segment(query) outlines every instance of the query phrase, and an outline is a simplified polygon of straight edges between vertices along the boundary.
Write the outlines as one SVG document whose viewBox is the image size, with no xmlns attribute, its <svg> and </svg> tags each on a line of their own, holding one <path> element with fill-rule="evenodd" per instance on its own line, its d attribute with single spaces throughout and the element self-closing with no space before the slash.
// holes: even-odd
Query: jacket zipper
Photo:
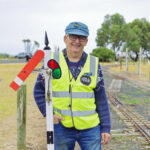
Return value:
<svg viewBox="0 0 150 150">
<path fill-rule="evenodd" d="M 72 105 L 72 88 L 70 83 L 69 85 L 69 90 L 70 100 L 71 104 L 69 105 L 71 113 L 72 120 L 73 126 L 74 127 L 75 127 L 73 118 Z"/>
</svg>

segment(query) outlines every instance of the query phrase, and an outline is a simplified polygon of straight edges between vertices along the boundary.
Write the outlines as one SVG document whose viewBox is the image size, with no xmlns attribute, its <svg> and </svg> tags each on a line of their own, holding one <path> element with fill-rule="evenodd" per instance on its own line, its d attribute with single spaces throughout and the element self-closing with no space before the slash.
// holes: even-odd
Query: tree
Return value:
<svg viewBox="0 0 150 150">
<path fill-rule="evenodd" d="M 36 51 L 38 47 L 39 49 L 40 44 L 36 41 L 34 41 L 34 43 L 32 47 L 31 52 L 35 51 L 35 49 Z"/>
<path fill-rule="evenodd" d="M 124 38 L 126 43 L 124 48 L 127 47 L 128 47 L 130 52 L 130 57 L 133 61 L 137 61 L 139 56 L 139 52 L 140 46 L 144 51 L 149 52 L 150 50 L 150 23 L 144 18 L 140 19 L 136 19 L 134 20 L 130 23 L 126 25 L 126 30 L 128 27 L 128 31 L 127 29 L 126 31 L 124 27 L 124 32 L 126 36 Z M 132 57 L 131 53 L 132 54 L 136 55 L 134 56 L 136 57 Z"/>
<path fill-rule="evenodd" d="M 33 44 L 32 44 L 30 39 L 25 39 L 23 40 L 22 40 L 25 46 L 25 50 L 27 54 L 32 54 L 33 52 L 34 51 L 41 45 L 36 41 L 35 40 Z"/>
<path fill-rule="evenodd" d="M 116 52 L 120 50 L 122 46 L 123 42 L 124 43 L 123 39 L 124 40 L 122 32 L 122 28 L 125 23 L 126 25 L 124 18 L 124 17 L 117 13 L 116 14 L 109 16 L 111 15 L 106 15 L 104 19 L 104 23 L 103 23 L 101 28 L 97 30 L 97 35 L 96 40 L 97 46 L 102 47 L 100 46 L 111 47 L 114 51 L 115 52 Z"/>
<path fill-rule="evenodd" d="M 138 60 L 138 56 L 140 55 L 138 55 L 140 47 L 140 39 L 136 32 L 138 32 L 138 28 L 137 28 L 133 30 L 128 24 L 124 26 L 124 31 L 123 29 L 124 36 L 124 40 L 125 42 L 123 48 L 125 52 L 126 48 L 130 49 L 129 50 L 129 56 L 133 61 L 137 61 Z"/>
<path fill-rule="evenodd" d="M 115 56 L 115 52 L 114 52 L 111 50 L 104 47 L 99 47 L 101 48 L 97 48 L 92 51 L 91 55 L 95 56 L 99 58 L 99 61 L 108 62 L 114 60 Z"/>
<path fill-rule="evenodd" d="M 9 58 L 10 57 L 9 54 L 5 53 L 0 53 L 0 58 Z"/>
<path fill-rule="evenodd" d="M 136 61 L 138 60 L 140 47 L 142 48 L 144 52 L 150 54 L 150 23 L 144 18 L 140 19 L 136 19 L 131 22 L 127 24 L 126 23 L 124 19 L 124 17 L 117 13 L 118 14 L 110 15 L 106 15 L 104 19 L 104 23 L 102 24 L 101 28 L 98 29 L 97 32 L 96 42 L 98 47 L 102 47 L 103 46 L 108 48 L 111 47 L 117 55 L 118 50 L 119 51 L 125 51 L 126 48 L 128 48 L 130 53 L 129 54 L 131 55 L 129 55 L 132 60 Z M 135 57 L 132 56 L 134 55 Z M 117 56 L 116 59 L 117 61 Z"/>
</svg>

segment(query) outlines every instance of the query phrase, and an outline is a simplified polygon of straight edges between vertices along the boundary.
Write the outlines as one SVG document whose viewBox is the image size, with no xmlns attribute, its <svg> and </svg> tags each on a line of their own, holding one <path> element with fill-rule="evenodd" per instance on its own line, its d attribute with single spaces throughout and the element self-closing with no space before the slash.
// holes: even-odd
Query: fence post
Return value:
<svg viewBox="0 0 150 150">
<path fill-rule="evenodd" d="M 149 83 L 150 81 L 150 60 L 148 60 L 149 72 Z"/>
<path fill-rule="evenodd" d="M 140 46 L 140 51 L 139 64 L 139 75 L 141 75 L 142 74 L 141 70 L 142 60 L 142 48 Z"/>
<path fill-rule="evenodd" d="M 126 48 L 126 66 L 125 70 L 127 73 L 128 69 L 128 48 Z"/>
<path fill-rule="evenodd" d="M 17 92 L 17 150 L 26 150 L 26 85 L 21 85 Z"/>
</svg>

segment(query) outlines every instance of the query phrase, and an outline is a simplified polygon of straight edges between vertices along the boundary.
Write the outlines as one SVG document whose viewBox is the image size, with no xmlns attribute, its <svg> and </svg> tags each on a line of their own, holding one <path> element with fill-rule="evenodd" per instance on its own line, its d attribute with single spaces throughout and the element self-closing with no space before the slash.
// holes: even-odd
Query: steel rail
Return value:
<svg viewBox="0 0 150 150">
<path fill-rule="evenodd" d="M 116 106 L 119 111 L 122 112 L 123 115 L 127 118 L 128 118 L 128 119 L 133 125 L 134 127 L 135 125 L 136 130 L 137 128 L 139 132 L 145 137 L 149 144 L 150 144 L 150 136 L 148 132 L 146 132 L 145 127 L 144 129 L 141 125 L 140 126 L 138 122 L 133 119 L 129 113 L 133 114 L 132 115 L 134 114 L 134 116 L 136 116 L 132 111 L 126 108 L 128 107 L 124 104 L 122 106 L 122 104 L 116 96 L 114 96 L 109 92 L 108 91 L 108 96 L 111 103 L 115 106 Z M 148 129 L 150 128 L 149 127 L 148 125 L 145 125 L 146 123 L 142 124 Z M 141 123 L 141 119 L 137 117 L 135 117 L 139 120 L 138 121 L 140 120 Z M 143 123 L 143 119 L 142 122 Z M 148 128 L 146 127 L 148 126 Z"/>
<path fill-rule="evenodd" d="M 150 126 L 147 124 L 140 118 L 132 111 L 124 104 L 121 102 L 120 101 L 118 97 L 117 96 L 113 96 L 114 99 L 128 111 L 126 112 L 129 112 L 135 117 L 148 129 L 150 129 Z"/>
</svg>

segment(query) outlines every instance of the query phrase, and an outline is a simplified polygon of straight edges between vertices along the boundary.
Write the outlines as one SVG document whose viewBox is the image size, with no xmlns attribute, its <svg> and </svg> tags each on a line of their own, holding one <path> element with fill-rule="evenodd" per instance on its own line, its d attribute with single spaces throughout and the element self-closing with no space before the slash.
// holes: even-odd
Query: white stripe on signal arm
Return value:
<svg viewBox="0 0 150 150">
<path fill-rule="evenodd" d="M 23 81 L 24 80 L 21 80 L 18 76 L 14 79 L 14 83 L 15 81 L 19 86 L 22 85 Z"/>
</svg>

